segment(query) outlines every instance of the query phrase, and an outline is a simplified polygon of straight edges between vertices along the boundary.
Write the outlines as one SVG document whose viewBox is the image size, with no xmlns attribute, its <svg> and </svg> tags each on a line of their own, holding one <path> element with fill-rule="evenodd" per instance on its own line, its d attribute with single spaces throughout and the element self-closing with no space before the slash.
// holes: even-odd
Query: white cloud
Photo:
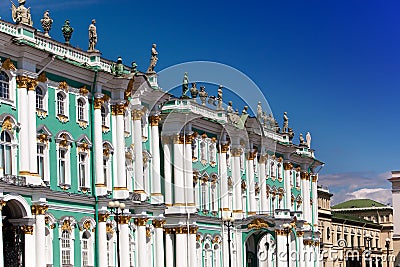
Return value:
<svg viewBox="0 0 400 267">
<path fill-rule="evenodd" d="M 383 204 L 387 204 L 392 202 L 392 198 L 391 191 L 390 189 L 382 188 L 372 188 L 374 189 L 368 188 L 363 188 L 348 194 L 347 193 L 348 199 L 370 199 L 374 200 Z"/>
<path fill-rule="evenodd" d="M 384 204 L 391 203 L 391 184 L 387 179 L 391 177 L 390 172 L 381 173 L 365 172 L 349 172 L 345 173 L 337 173 L 320 175 L 319 180 L 319 185 L 328 186 L 330 192 L 334 194 L 332 198 L 332 206 L 350 199 L 361 198 L 366 198 L 375 200 Z"/>
</svg>

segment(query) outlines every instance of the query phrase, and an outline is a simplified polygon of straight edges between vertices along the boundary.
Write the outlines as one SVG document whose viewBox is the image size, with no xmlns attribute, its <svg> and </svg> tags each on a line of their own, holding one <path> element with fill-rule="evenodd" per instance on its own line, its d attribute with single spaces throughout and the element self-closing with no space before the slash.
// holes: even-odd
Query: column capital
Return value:
<svg viewBox="0 0 400 267">
<path fill-rule="evenodd" d="M 317 182 L 318 178 L 318 176 L 316 175 L 311 175 L 312 182 Z"/>
<path fill-rule="evenodd" d="M 104 98 L 95 98 L 94 101 L 94 109 L 101 109 L 101 107 L 105 101 L 104 102 Z"/>
<path fill-rule="evenodd" d="M 308 246 L 312 246 L 314 242 L 312 240 L 304 239 L 303 242 L 304 245 Z"/>
<path fill-rule="evenodd" d="M 257 153 L 253 151 L 254 152 L 249 151 L 251 152 L 248 152 L 247 157 L 248 160 L 254 160 L 254 158 L 255 158 Z"/>
<path fill-rule="evenodd" d="M 303 237 L 304 235 L 304 231 L 297 231 L 296 233 L 297 237 Z"/>
<path fill-rule="evenodd" d="M 25 225 L 20 227 L 22 228 L 21 229 L 24 233 L 25 234 L 33 235 L 33 226 Z"/>
<path fill-rule="evenodd" d="M 174 228 L 164 228 L 165 233 L 168 234 L 173 234 L 175 230 Z"/>
<path fill-rule="evenodd" d="M 293 168 L 293 167 L 292 163 L 288 162 L 286 162 L 282 165 L 284 165 L 284 170 L 292 170 Z"/>
<path fill-rule="evenodd" d="M 37 87 L 38 81 L 36 79 L 30 78 L 28 83 L 27 85 L 27 89 L 30 91 L 35 91 L 36 89 L 36 85 Z"/>
<path fill-rule="evenodd" d="M 198 228 L 197 226 L 190 226 L 189 229 L 189 234 L 197 234 Z"/>
<path fill-rule="evenodd" d="M 188 228 L 185 226 L 180 226 L 175 228 L 175 233 L 178 234 L 187 234 L 188 232 Z"/>
<path fill-rule="evenodd" d="M 160 121 L 161 121 L 161 119 L 159 115 L 153 115 L 149 117 L 150 121 L 150 126 L 158 126 Z"/>
<path fill-rule="evenodd" d="M 268 159 L 268 155 L 260 155 L 259 159 L 259 163 L 261 164 L 265 164 L 267 159 Z"/>
<path fill-rule="evenodd" d="M 184 142 L 184 140 L 182 136 L 178 134 L 174 136 L 173 139 L 174 144 L 183 144 Z"/>
<path fill-rule="evenodd" d="M 5 202 L 2 198 L 0 201 L 0 212 L 5 205 L 6 205 L 6 200 Z"/>
<path fill-rule="evenodd" d="M 242 153 L 242 149 L 238 148 L 233 148 L 232 147 L 231 152 L 232 157 L 240 157 Z"/>
<path fill-rule="evenodd" d="M 130 215 L 122 215 L 118 217 L 118 223 L 121 224 L 129 224 L 131 217 Z"/>
<path fill-rule="evenodd" d="M 309 173 L 305 172 L 307 171 L 302 171 L 300 175 L 300 178 L 303 179 L 310 180 L 310 176 Z"/>
<path fill-rule="evenodd" d="M 112 115 L 124 115 L 125 113 L 126 106 L 125 105 L 120 103 L 121 104 L 116 104 L 112 106 Z"/>
<path fill-rule="evenodd" d="M 185 143 L 188 144 L 192 144 L 192 143 L 194 139 L 194 134 L 189 134 L 187 135 L 186 135 L 185 139 Z"/>
<path fill-rule="evenodd" d="M 135 218 L 134 221 L 135 225 L 140 226 L 145 226 L 148 220 L 148 218 Z"/>
<path fill-rule="evenodd" d="M 224 143 L 226 144 L 222 144 L 220 145 L 221 149 L 220 148 L 220 153 L 227 153 L 227 152 L 229 148 L 229 143 Z"/>
<path fill-rule="evenodd" d="M 99 213 L 98 216 L 98 222 L 106 222 L 109 216 L 109 214 L 107 213 Z"/>
<path fill-rule="evenodd" d="M 155 228 L 163 228 L 163 225 L 167 222 L 164 220 L 153 220 L 152 223 Z"/>
<path fill-rule="evenodd" d="M 16 80 L 18 87 L 19 88 L 23 88 L 27 89 L 28 87 L 29 81 L 30 83 L 31 78 L 30 78 L 26 76 L 17 76 Z"/>
<path fill-rule="evenodd" d="M 36 204 L 31 206 L 31 210 L 33 215 L 44 215 L 48 209 L 48 206 L 44 204 Z"/>
<path fill-rule="evenodd" d="M 145 112 L 141 109 L 134 109 L 134 111 L 133 109 L 131 113 L 132 115 L 132 119 L 135 120 L 141 120 L 142 117 L 144 113 Z"/>
</svg>

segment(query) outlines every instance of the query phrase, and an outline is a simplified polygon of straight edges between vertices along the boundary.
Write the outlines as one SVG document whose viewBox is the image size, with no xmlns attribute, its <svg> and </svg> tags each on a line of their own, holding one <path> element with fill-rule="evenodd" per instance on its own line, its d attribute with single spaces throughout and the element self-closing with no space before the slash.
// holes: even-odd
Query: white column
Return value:
<svg viewBox="0 0 400 267">
<path fill-rule="evenodd" d="M 187 267 L 188 265 L 187 258 L 188 260 L 187 239 L 187 228 L 185 227 L 179 227 L 177 228 L 176 229 L 176 234 L 175 236 L 176 240 L 175 245 L 176 245 L 175 249 L 176 253 L 176 267 Z"/>
<path fill-rule="evenodd" d="M 120 247 L 119 245 L 120 251 L 120 257 L 121 267 L 128 267 L 130 266 L 130 262 L 129 239 L 129 221 L 131 217 L 128 215 L 124 215 L 118 218 L 121 220 L 119 221 L 120 233 Z"/>
<path fill-rule="evenodd" d="M 3 243 L 2 222 L 3 219 L 2 214 L 2 210 L 3 206 L 7 203 L 5 201 L 1 199 L 0 202 L 0 252 L 3 252 Z M 4 267 L 4 257 L 3 253 L 0 253 L 0 267 Z"/>
<path fill-rule="evenodd" d="M 275 230 L 276 236 L 276 244 L 277 248 L 276 261 L 276 266 L 279 267 L 287 267 L 287 256 L 286 250 L 287 252 L 286 243 L 287 245 L 286 239 L 287 239 L 286 235 L 282 232 L 284 230 Z"/>
<path fill-rule="evenodd" d="M 162 138 L 163 142 L 164 154 L 164 182 L 165 200 L 165 204 L 168 206 L 172 205 L 172 195 L 173 197 L 172 188 L 172 182 L 171 161 L 171 138 L 166 136 Z"/>
<path fill-rule="evenodd" d="M 245 266 L 246 266 L 247 263 L 245 259 L 245 255 L 243 255 L 243 246 L 245 246 L 245 245 L 242 240 L 242 233 L 237 230 L 238 229 L 233 229 L 234 233 L 235 251 L 237 252 L 232 254 L 232 266 L 240 267 Z"/>
<path fill-rule="evenodd" d="M 189 135 L 190 136 L 186 136 L 185 142 L 184 161 L 185 179 L 186 199 L 186 203 L 190 206 L 195 206 L 195 204 L 193 192 L 194 188 L 193 187 L 193 175 L 192 154 L 192 144 L 193 136 Z"/>
<path fill-rule="evenodd" d="M 266 184 L 265 167 L 266 157 L 262 155 L 261 155 L 259 159 L 259 175 L 260 195 L 260 211 L 261 213 L 265 213 L 270 210 L 269 209 L 268 202 L 267 203 Z"/>
<path fill-rule="evenodd" d="M 37 157 L 36 124 L 36 93 L 35 89 L 36 89 L 37 82 L 32 80 L 30 84 L 30 86 L 28 86 L 28 118 L 29 132 L 28 136 L 29 142 L 29 159 L 30 171 L 31 175 L 36 175 L 38 174 L 37 165 Z"/>
<path fill-rule="evenodd" d="M 116 150 L 117 170 L 115 175 L 116 179 L 114 185 L 114 197 L 118 199 L 123 199 L 128 198 L 129 194 L 127 186 L 127 179 L 125 169 L 126 164 L 125 157 L 125 145 L 124 122 L 124 114 L 125 106 L 122 104 L 118 104 L 113 106 L 113 111 L 116 116 L 116 132 L 115 130 L 116 138 Z M 141 161 L 142 157 L 139 157 L 140 161 Z"/>
<path fill-rule="evenodd" d="M 20 175 L 29 175 L 30 170 L 29 149 L 29 135 L 28 112 L 28 102 L 27 89 L 29 78 L 22 76 L 17 76 L 18 92 L 18 117 L 20 125 L 19 138 L 19 143 Z M 35 132 L 35 138 L 36 136 L 36 130 Z"/>
<path fill-rule="evenodd" d="M 224 216 L 228 216 L 230 215 L 229 210 L 228 187 L 228 182 L 227 167 L 226 154 L 229 147 L 229 144 L 221 144 L 220 146 L 219 167 L 219 173 L 221 178 L 220 182 L 221 198 L 221 203 L 222 215 Z"/>
<path fill-rule="evenodd" d="M 164 240 L 163 235 L 164 237 L 163 230 L 163 226 L 165 222 L 164 220 L 153 220 L 154 231 L 155 239 L 155 256 L 154 258 L 155 266 L 164 266 Z"/>
<path fill-rule="evenodd" d="M 163 203 L 163 196 L 161 193 L 161 181 L 160 170 L 161 172 L 160 165 L 160 157 L 159 136 L 159 132 L 158 125 L 160 118 L 159 116 L 150 116 L 151 134 L 151 142 L 152 164 L 152 178 L 151 203 Z"/>
<path fill-rule="evenodd" d="M 175 198 L 174 205 L 179 206 L 183 206 L 185 201 L 184 196 L 184 177 L 183 166 L 184 162 L 183 155 L 183 141 L 178 134 L 174 139 L 174 159 L 173 163 L 174 169 L 174 194 Z"/>
<path fill-rule="evenodd" d="M 106 214 L 99 214 L 97 227 L 98 243 L 97 249 L 98 251 L 98 257 L 99 255 L 98 261 L 99 267 L 106 267 L 108 266 L 107 261 L 107 240 L 106 223 L 108 216 L 107 212 Z"/>
<path fill-rule="evenodd" d="M 311 223 L 309 219 L 310 217 L 310 200 L 309 179 L 308 173 L 303 171 L 304 172 L 301 172 L 302 193 L 303 201 L 303 208 L 304 220 L 305 220 L 310 223 Z"/>
<path fill-rule="evenodd" d="M 242 207 L 242 201 L 241 184 L 240 163 L 240 156 L 242 151 L 238 148 L 234 148 L 233 150 L 232 148 L 232 177 L 234 189 L 233 196 L 233 215 L 235 219 L 241 219 L 243 210 Z"/>
<path fill-rule="evenodd" d="M 306 267 L 305 262 L 306 257 L 304 255 L 304 249 L 303 238 L 304 232 L 300 231 L 297 231 L 297 235 L 298 253 L 298 267 Z"/>
<path fill-rule="evenodd" d="M 247 171 L 248 177 L 247 175 L 247 180 L 249 187 L 249 192 L 248 190 L 249 198 L 249 208 L 248 215 L 255 215 L 256 213 L 256 206 L 255 189 L 255 185 L 254 168 L 254 164 L 255 152 L 249 152 L 247 164 Z"/>
<path fill-rule="evenodd" d="M 190 256 L 190 260 L 189 267 L 196 267 L 197 261 L 196 242 L 197 242 L 196 239 L 197 227 L 192 227 L 194 226 L 190 227 L 189 238 L 189 244 L 190 252 L 189 250 Z"/>
<path fill-rule="evenodd" d="M 23 230 L 25 234 L 25 252 L 24 250 L 25 256 L 25 266 L 28 267 L 35 267 L 36 261 L 36 255 L 35 250 L 36 252 L 35 245 L 35 239 L 33 234 L 34 228 L 33 230 L 33 226 L 23 226 Z M 37 255 L 40 257 L 41 255 L 42 254 Z"/>
<path fill-rule="evenodd" d="M 103 157 L 102 134 L 102 126 L 101 107 L 103 103 L 103 98 L 95 98 L 94 103 L 94 125 L 91 126 L 94 128 L 94 141 L 93 139 L 94 146 L 94 156 L 95 166 L 96 188 L 96 196 L 107 195 L 107 189 L 105 185 L 104 176 Z"/>
<path fill-rule="evenodd" d="M 165 231 L 165 252 L 166 258 L 165 267 L 174 267 L 174 238 L 173 229 L 171 228 L 166 228 Z"/>
<path fill-rule="evenodd" d="M 229 255 L 228 234 L 228 230 L 223 224 L 222 229 L 222 247 L 223 265 L 221 266 L 225 267 L 227 266 L 229 267 Z"/>
<path fill-rule="evenodd" d="M 137 238 L 138 242 L 137 247 L 138 263 L 139 267 L 144 267 L 148 266 L 147 261 L 147 255 L 146 250 L 147 252 L 146 237 L 146 224 L 148 219 L 146 218 L 135 218 L 135 223 L 137 227 Z"/>
<path fill-rule="evenodd" d="M 35 215 L 36 221 L 34 229 L 34 237 L 36 248 L 35 246 L 36 251 L 36 255 L 42 255 L 45 250 L 45 213 L 47 210 L 47 206 L 43 205 L 33 205 L 32 208 L 32 213 Z M 46 257 L 42 256 L 38 256 L 37 258 L 36 256 L 36 267 L 45 267 L 46 265 Z"/>
<path fill-rule="evenodd" d="M 318 177 L 317 174 L 315 174 L 311 177 L 312 185 L 312 201 L 313 199 L 312 214 L 313 212 L 312 218 L 314 226 L 314 231 L 317 231 L 318 229 L 318 207 L 317 188 L 317 181 Z"/>
<path fill-rule="evenodd" d="M 137 109 L 132 111 L 133 124 L 134 128 L 134 143 L 135 165 L 135 173 L 134 180 L 135 178 L 134 190 L 135 192 L 143 195 L 143 198 L 145 198 L 144 184 L 143 169 L 142 140 L 142 132 L 141 121 L 143 113 L 142 109 Z"/>
<path fill-rule="evenodd" d="M 291 163 L 289 162 L 285 162 L 284 165 L 284 177 L 285 195 L 285 204 L 286 209 L 291 209 L 291 185 L 292 167 L 293 167 Z"/>
</svg>

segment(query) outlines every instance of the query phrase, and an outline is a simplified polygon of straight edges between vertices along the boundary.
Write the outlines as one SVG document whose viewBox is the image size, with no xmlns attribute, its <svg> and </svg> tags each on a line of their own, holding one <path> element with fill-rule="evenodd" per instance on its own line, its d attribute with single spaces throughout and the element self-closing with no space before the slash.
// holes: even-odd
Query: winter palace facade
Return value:
<svg viewBox="0 0 400 267">
<path fill-rule="evenodd" d="M 205 94 L 191 89 L 192 97 L 174 97 L 159 88 L 154 68 L 157 58 L 155 47 L 152 52 L 152 65 L 146 73 L 137 71 L 135 66 L 129 67 L 102 58 L 97 50 L 83 51 L 50 38 L 27 23 L 12 23 L 0 20 L 0 214 L 0 266 L 119 266 L 152 266 L 183 267 L 252 266 L 301 267 L 318 266 L 319 241 L 317 199 L 317 169 L 323 164 L 316 159 L 309 143 L 300 140 L 300 144 L 292 143 L 293 133 L 285 121 L 282 130 L 259 116 L 248 116 L 245 109 L 241 115 L 227 108 L 221 108 L 222 96 L 217 98 L 219 108 L 214 108 L 204 105 Z M 117 199 L 122 209 L 110 207 L 109 202 Z M 291 258 L 287 262 L 287 250 Z"/>
</svg>

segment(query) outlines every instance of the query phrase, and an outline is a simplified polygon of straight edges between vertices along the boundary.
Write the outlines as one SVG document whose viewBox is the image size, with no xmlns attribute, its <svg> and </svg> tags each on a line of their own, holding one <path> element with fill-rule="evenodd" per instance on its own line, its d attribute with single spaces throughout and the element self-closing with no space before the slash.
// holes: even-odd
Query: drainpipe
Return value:
<svg viewBox="0 0 400 267">
<path fill-rule="evenodd" d="M 98 239 L 98 197 L 95 192 L 96 190 L 95 191 L 96 185 L 95 187 L 96 182 L 94 168 L 94 156 L 93 152 L 91 158 L 90 162 L 92 174 L 92 195 L 94 196 L 95 200 L 95 220 L 96 224 L 95 231 L 95 243 L 94 248 L 95 252 L 94 259 L 94 266 L 98 266 L 98 256 L 99 258 L 98 244 L 99 240 Z M 90 112 L 90 116 L 91 136 L 91 140 L 93 140 L 94 136 L 94 117 L 93 110 L 94 106 L 92 105 L 91 104 Z M 97 82 L 98 70 L 95 70 L 94 80 L 93 81 L 91 93 L 92 103 L 94 103 L 94 95 L 95 89 Z M 93 145 L 92 147 L 92 153 L 93 151 Z"/>
</svg>

